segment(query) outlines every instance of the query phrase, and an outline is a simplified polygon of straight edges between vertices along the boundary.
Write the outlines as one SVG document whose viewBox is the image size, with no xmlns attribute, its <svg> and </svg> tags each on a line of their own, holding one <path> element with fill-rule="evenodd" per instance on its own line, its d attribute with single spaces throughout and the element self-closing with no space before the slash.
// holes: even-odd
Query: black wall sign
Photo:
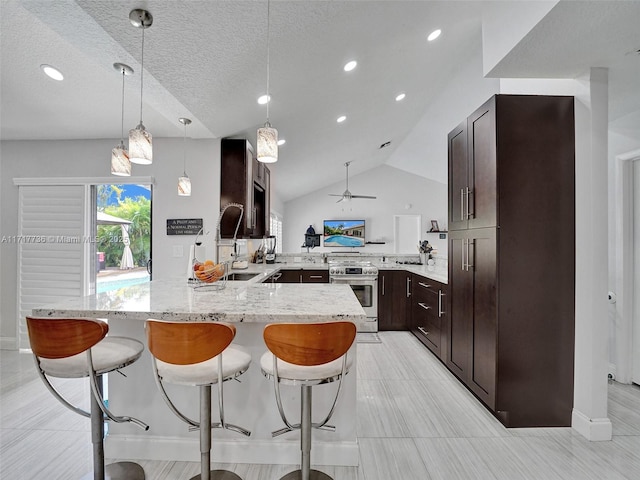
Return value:
<svg viewBox="0 0 640 480">
<path fill-rule="evenodd" d="M 167 235 L 197 235 L 203 226 L 203 218 L 196 218 L 194 219 L 167 219 Z"/>
</svg>

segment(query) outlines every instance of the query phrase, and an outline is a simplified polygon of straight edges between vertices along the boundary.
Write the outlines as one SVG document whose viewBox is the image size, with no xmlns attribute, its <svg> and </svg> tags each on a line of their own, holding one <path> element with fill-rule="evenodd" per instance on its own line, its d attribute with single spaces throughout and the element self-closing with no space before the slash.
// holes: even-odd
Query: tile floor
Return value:
<svg viewBox="0 0 640 480">
<path fill-rule="evenodd" d="M 609 442 L 589 442 L 569 428 L 505 429 L 478 402 L 409 332 L 381 332 L 381 343 L 358 343 L 358 433 L 361 460 L 359 467 L 320 467 L 337 480 L 481 480 L 485 479 L 524 480 L 597 480 L 640 479 L 640 387 L 613 383 L 609 385 L 609 416 L 613 424 L 614 439 Z M 46 479 L 74 480 L 82 478 L 91 467 L 89 421 L 65 409 L 52 398 L 37 376 L 31 355 L 3 350 L 0 354 L 0 478 L 9 480 Z M 184 462 L 141 461 L 149 480 L 187 479 L 199 472 L 199 464 Z M 218 464 L 213 467 L 230 469 L 246 480 L 276 480 L 295 466 L 277 465 Z M 89 389 L 76 380 L 58 381 L 73 400 L 85 399 Z"/>
</svg>

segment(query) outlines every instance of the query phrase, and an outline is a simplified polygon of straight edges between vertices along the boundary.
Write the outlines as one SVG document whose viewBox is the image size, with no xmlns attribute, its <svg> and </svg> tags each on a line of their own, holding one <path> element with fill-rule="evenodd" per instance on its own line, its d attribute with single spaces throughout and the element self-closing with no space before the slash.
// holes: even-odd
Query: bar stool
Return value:
<svg viewBox="0 0 640 480">
<path fill-rule="evenodd" d="M 118 370 L 136 361 L 141 355 L 144 348 L 142 343 L 134 339 L 124 337 L 108 336 L 108 325 L 105 321 L 97 319 L 35 318 L 27 316 L 26 320 L 31 347 L 39 375 L 53 396 L 69 409 L 91 419 L 91 429 L 93 448 L 93 480 L 145 480 L 145 473 L 141 466 L 132 462 L 118 462 L 104 466 L 104 421 L 109 420 L 119 423 L 130 422 L 146 430 L 150 427 L 143 422 L 134 418 L 114 415 L 106 408 L 102 393 L 103 389 L 102 376 L 107 373 Z M 90 380 L 91 396 L 90 413 L 71 404 L 51 384 L 48 377 L 71 378 L 80 378 L 88 376 Z"/>
<path fill-rule="evenodd" d="M 352 360 L 347 354 L 356 337 L 356 325 L 350 322 L 329 322 L 325 323 L 283 323 L 266 325 L 263 335 L 268 351 L 260 358 L 262 373 L 268 378 L 273 379 L 277 405 L 282 419 L 286 427 L 271 433 L 273 437 L 297 429 L 301 429 L 301 468 L 285 475 L 281 480 L 331 480 L 330 476 L 324 473 L 310 468 L 311 437 L 311 429 L 315 428 L 335 431 L 335 427 L 327 424 L 333 414 L 342 386 L 342 380 L 352 366 Z M 320 423 L 312 423 L 312 386 L 333 382 L 340 381 L 331 407 L 326 417 Z M 279 384 L 301 386 L 301 420 L 299 424 L 291 424 L 286 417 L 282 404 Z"/>
<path fill-rule="evenodd" d="M 242 480 L 236 473 L 225 470 L 210 470 L 211 428 L 223 428 L 249 436 L 251 432 L 241 427 L 225 422 L 223 396 L 223 382 L 234 379 L 249 369 L 251 354 L 240 346 L 230 345 L 237 331 L 233 325 L 220 322 L 176 322 L 148 319 L 145 324 L 149 349 L 153 357 L 153 367 L 156 383 L 165 402 L 175 415 L 190 426 L 190 430 L 200 429 L 201 473 L 189 480 Z M 199 421 L 192 420 L 179 411 L 166 392 L 163 383 L 200 387 L 200 416 Z M 211 388 L 212 384 L 218 384 L 218 396 L 220 423 L 211 424 Z"/>
</svg>

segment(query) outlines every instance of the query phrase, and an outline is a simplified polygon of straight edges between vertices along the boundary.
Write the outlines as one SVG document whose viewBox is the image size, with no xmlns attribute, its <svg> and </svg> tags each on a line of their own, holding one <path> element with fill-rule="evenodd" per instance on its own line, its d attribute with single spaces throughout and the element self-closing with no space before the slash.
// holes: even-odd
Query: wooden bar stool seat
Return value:
<svg viewBox="0 0 640 480">
<path fill-rule="evenodd" d="M 233 325 L 220 322 L 175 322 L 150 319 L 145 324 L 149 349 L 153 357 L 153 367 L 156 383 L 166 403 L 173 413 L 192 428 L 200 431 L 201 473 L 190 480 L 242 480 L 235 473 L 225 470 L 210 470 L 211 428 L 224 428 L 248 436 L 252 433 L 245 428 L 225 422 L 224 409 L 223 383 L 241 375 L 249 368 L 251 361 L 251 354 L 241 346 L 231 344 L 237 331 Z M 163 383 L 200 387 L 200 416 L 199 421 L 191 419 L 178 410 L 167 394 Z M 220 421 L 212 425 L 211 416 L 211 387 L 214 383 L 218 385 L 218 397 Z"/>
<path fill-rule="evenodd" d="M 79 319 L 26 317 L 26 321 L 32 350 L 39 375 L 51 393 L 65 406 L 75 412 L 91 419 L 91 425 L 93 449 L 93 474 L 86 477 L 96 480 L 145 480 L 145 474 L 141 466 L 132 462 L 118 462 L 104 466 L 104 420 L 110 420 L 118 423 L 131 422 L 146 430 L 150 427 L 136 418 L 113 415 L 105 405 L 103 394 L 103 375 L 123 368 L 139 359 L 144 349 L 143 344 L 132 338 L 107 336 L 109 326 L 105 321 L 97 319 Z M 89 377 L 92 394 L 90 413 L 75 406 L 65 399 L 51 384 L 48 377 L 73 378 Z"/>
<path fill-rule="evenodd" d="M 324 323 L 283 323 L 266 325 L 263 335 L 268 350 L 261 358 L 260 364 L 263 374 L 268 378 L 273 379 L 277 405 L 282 419 L 286 427 L 271 433 L 274 437 L 293 430 L 301 429 L 301 468 L 285 475 L 281 480 L 331 480 L 330 476 L 324 473 L 310 468 L 311 439 L 311 428 L 327 429 L 332 431 L 336 428 L 327 424 L 334 412 L 340 393 L 343 379 L 352 365 L 352 360 L 347 353 L 356 338 L 356 325 L 350 322 L 328 322 Z M 312 404 L 312 386 L 339 381 L 339 384 L 332 405 L 326 417 L 318 423 L 313 423 L 311 414 Z M 301 386 L 301 422 L 295 425 L 287 419 L 281 400 L 280 384 Z"/>
</svg>

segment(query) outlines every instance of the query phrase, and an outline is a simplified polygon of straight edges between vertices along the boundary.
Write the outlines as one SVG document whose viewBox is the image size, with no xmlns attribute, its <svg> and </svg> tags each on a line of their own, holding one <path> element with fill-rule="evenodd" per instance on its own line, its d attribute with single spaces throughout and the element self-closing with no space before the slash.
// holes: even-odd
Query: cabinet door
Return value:
<svg viewBox="0 0 640 480">
<path fill-rule="evenodd" d="M 466 199 L 468 216 L 468 228 L 480 228 L 497 226 L 497 181 L 496 170 L 497 166 L 496 155 L 496 105 L 494 96 L 470 116 L 467 121 L 468 129 L 467 135 L 469 164 L 469 192 Z"/>
<path fill-rule="evenodd" d="M 467 129 L 465 121 L 448 134 L 448 140 L 449 202 L 449 230 L 458 230 L 467 228 L 467 220 L 466 201 L 467 191 L 469 186 Z"/>
<path fill-rule="evenodd" d="M 471 345 L 473 302 L 472 294 L 473 282 L 473 272 L 467 271 L 466 266 L 466 247 L 468 238 L 465 231 L 449 233 L 449 274 L 448 278 L 449 300 L 449 316 L 446 361 L 447 367 L 463 381 L 468 380 L 471 360 Z"/>
<path fill-rule="evenodd" d="M 489 408 L 495 410 L 497 351 L 497 294 L 496 290 L 497 280 L 497 257 L 496 228 L 469 230 L 467 263 L 469 270 L 473 275 L 473 285 L 472 289 L 473 309 L 471 364 L 469 387 Z"/>
<path fill-rule="evenodd" d="M 253 219 L 253 182 L 252 178 L 253 164 L 253 148 L 247 140 L 241 139 L 222 139 L 221 146 L 220 204 L 221 208 L 230 203 L 238 203 L 243 205 L 242 220 L 238 232 L 238 238 L 246 238 L 252 233 Z M 220 225 L 221 238 L 232 238 L 236 230 L 236 226 L 240 217 L 240 211 L 235 208 L 230 208 L 225 212 Z"/>
<path fill-rule="evenodd" d="M 411 292 L 411 274 L 404 271 L 395 271 L 392 270 L 383 272 L 379 277 L 378 330 L 407 330 L 409 327 L 409 304 Z"/>
<path fill-rule="evenodd" d="M 329 275 L 327 270 L 302 270 L 302 283 L 329 283 Z"/>
<path fill-rule="evenodd" d="M 302 283 L 302 269 L 295 269 L 293 270 L 281 270 L 280 273 L 282 274 L 276 283 Z"/>
</svg>

